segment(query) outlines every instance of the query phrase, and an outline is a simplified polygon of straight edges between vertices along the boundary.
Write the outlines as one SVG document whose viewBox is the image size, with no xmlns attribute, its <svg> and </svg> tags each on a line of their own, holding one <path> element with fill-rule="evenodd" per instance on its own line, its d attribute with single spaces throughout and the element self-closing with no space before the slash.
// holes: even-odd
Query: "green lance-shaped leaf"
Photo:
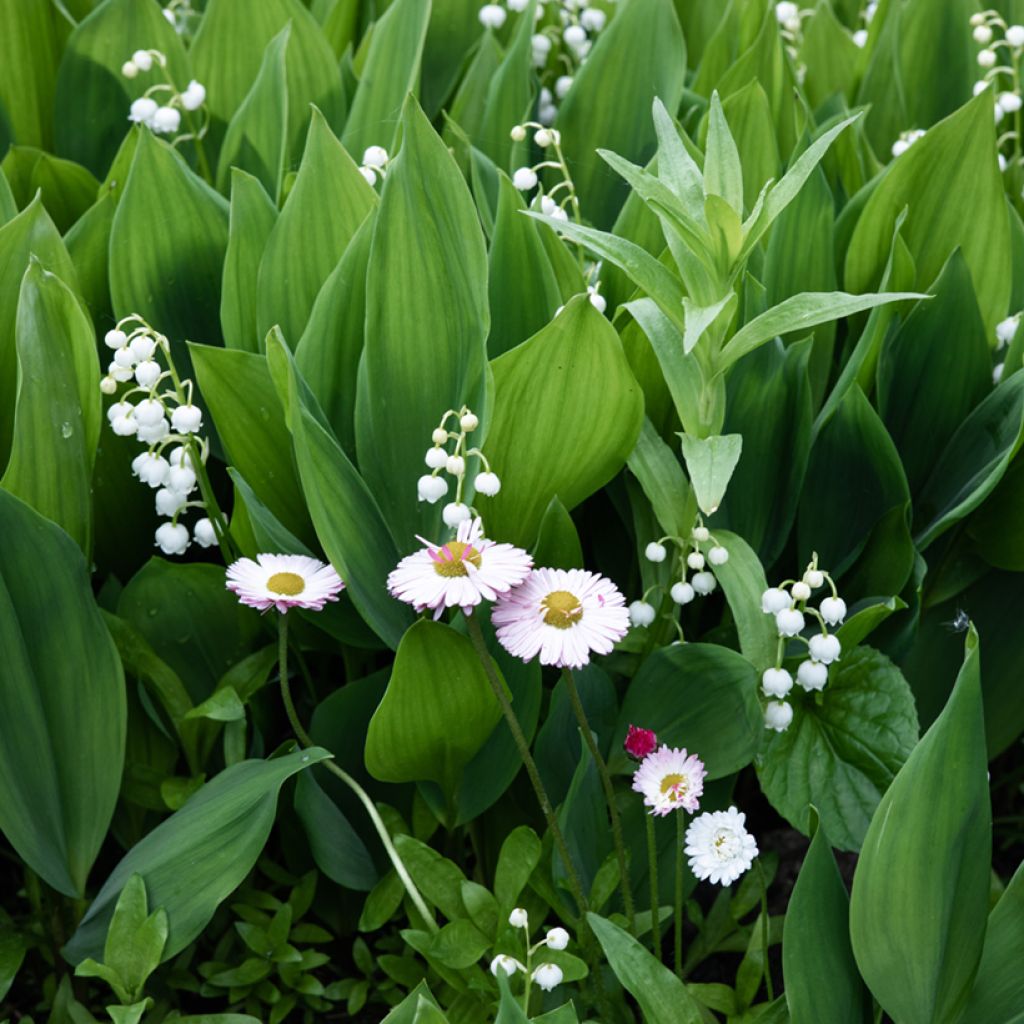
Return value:
<svg viewBox="0 0 1024 1024">
<path fill-rule="evenodd" d="M 263 337 L 275 325 L 279 325 L 285 337 L 294 345 L 300 338 L 320 288 L 337 264 L 354 234 L 376 202 L 376 195 L 359 172 L 358 167 L 337 139 L 322 114 L 314 110 L 299 172 L 281 213 L 270 234 L 259 269 L 257 302 L 259 335 Z"/>
<path fill-rule="evenodd" d="M 404 107 L 402 148 L 387 175 L 373 235 L 366 287 L 366 327 L 356 412 L 356 437 L 359 465 L 396 536 L 405 544 L 415 533 L 435 530 L 439 509 L 419 507 L 414 499 L 416 480 L 425 470 L 423 459 L 431 434 L 445 411 L 468 404 L 486 425 L 488 412 L 483 408 L 485 345 L 489 324 L 484 240 L 473 201 L 456 163 L 411 97 Z"/>
<path fill-rule="evenodd" d="M 739 153 L 723 111 L 717 91 L 712 93 L 710 109 L 703 179 L 705 196 L 720 196 L 736 214 L 743 215 L 743 179 Z"/>
<path fill-rule="evenodd" d="M 0 166 L 20 207 L 26 207 L 38 190 L 41 194 L 44 204 L 58 229 L 64 234 L 93 203 L 97 196 L 99 182 L 88 170 L 75 162 L 58 158 L 41 150 L 24 146 L 12 146 Z"/>
<path fill-rule="evenodd" d="M 531 339 L 494 361 L 495 409 L 485 449 L 503 483 L 501 493 L 488 500 L 483 511 L 490 533 L 526 546 L 532 544 L 550 500 L 556 495 L 569 511 L 611 479 L 623 466 L 639 434 L 643 416 L 643 396 L 628 366 L 618 336 L 609 323 L 583 296 L 572 299 L 559 316 Z M 559 452 L 572 453 L 572 459 L 559 457 Z"/>
<path fill-rule="evenodd" d="M 214 344 L 220 341 L 219 309 L 222 268 L 228 237 L 228 207 L 226 201 L 192 172 L 173 148 L 144 129 L 140 131 L 126 186 L 114 216 L 110 247 L 110 286 L 115 314 L 120 317 L 139 312 L 158 330 L 177 342 L 190 337 Z M 155 220 L 154 211 L 165 211 L 161 220 Z"/>
<path fill-rule="evenodd" d="M 369 771 L 381 781 L 408 782 L 426 778 L 437 782 L 448 798 L 455 792 L 462 771 L 487 739 L 498 720 L 501 712 L 477 655 L 468 639 L 444 624 L 421 619 L 408 630 L 399 645 L 388 688 L 369 725 L 366 742 L 366 761 Z"/>
<path fill-rule="evenodd" d="M 4 653 L 4 670 L 0 675 L 0 829 L 23 860 L 52 887 L 73 898 L 84 895 L 88 873 L 106 835 L 120 787 L 125 742 L 126 710 L 123 673 L 115 648 L 94 601 L 82 552 L 61 529 L 0 489 L 0 533 L 7 541 L 0 546 L 0 648 Z"/>
<path fill-rule="evenodd" d="M 717 510 L 724 496 L 742 450 L 742 438 L 739 434 L 698 438 L 681 433 L 682 452 L 698 506 L 704 514 L 710 516 Z"/>
<path fill-rule="evenodd" d="M 880 802 L 867 833 L 855 875 L 850 910 L 850 934 L 860 972 L 880 1005 L 900 1024 L 942 1024 L 959 1020 L 981 958 L 987 918 L 991 849 L 991 827 L 980 676 L 979 640 L 972 626 L 966 639 L 964 664 L 945 709 L 915 749 Z"/>
<path fill-rule="evenodd" d="M 358 159 L 370 145 L 382 146 L 391 153 L 398 126 L 396 115 L 409 95 L 416 92 L 431 6 L 421 0 L 395 0 L 374 25 L 360 79 L 342 137 L 343 144 Z"/>
<path fill-rule="evenodd" d="M 0 485 L 64 528 L 88 556 L 91 550 L 92 471 L 100 428 L 99 367 L 92 324 L 77 298 L 57 276 L 47 272 L 33 256 L 20 290 L 16 326 L 19 382 L 11 457 Z"/>
<path fill-rule="evenodd" d="M 246 877 L 263 848 L 275 818 L 278 792 L 286 779 L 331 755 L 325 750 L 314 747 L 267 760 L 247 760 L 225 769 L 206 784 L 179 809 L 132 847 L 109 876 L 64 951 L 71 963 L 100 954 L 118 896 L 134 874 L 143 876 L 150 906 L 164 908 L 170 928 L 161 961 L 166 961 L 188 946 L 205 928 L 216 909 Z"/>
<path fill-rule="evenodd" d="M 857 970 L 849 938 L 849 897 L 837 867 L 825 832 L 819 823 L 812 823 L 813 838 L 803 863 L 785 915 L 782 952 L 786 995 L 792 1024 L 865 1024 L 870 1019 L 871 1001 Z"/>
<path fill-rule="evenodd" d="M 696 501 L 676 456 L 659 435 L 646 416 L 635 446 L 628 459 L 628 466 L 641 485 L 662 530 L 669 536 L 687 538 L 696 517 Z"/>
</svg>

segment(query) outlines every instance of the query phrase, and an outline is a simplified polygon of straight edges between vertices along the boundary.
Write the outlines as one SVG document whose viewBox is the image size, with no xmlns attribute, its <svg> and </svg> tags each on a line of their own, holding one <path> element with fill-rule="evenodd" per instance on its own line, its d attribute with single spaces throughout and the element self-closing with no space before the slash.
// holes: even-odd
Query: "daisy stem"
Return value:
<svg viewBox="0 0 1024 1024">
<path fill-rule="evenodd" d="M 677 810 L 674 815 L 676 820 L 676 844 L 674 904 L 675 902 L 674 941 L 675 969 L 677 975 L 682 979 L 683 954 L 683 920 L 684 916 L 683 893 L 683 860 L 684 838 L 684 820 L 682 811 Z"/>
<path fill-rule="evenodd" d="M 372 800 L 359 783 L 332 760 L 327 760 L 321 763 L 354 792 L 366 810 L 378 834 L 386 853 L 412 902 L 432 933 L 439 930 L 433 916 L 396 850 L 386 826 Z M 290 691 L 287 661 L 288 640 L 286 614 L 278 614 L 278 646 L 280 682 L 282 698 L 291 727 L 302 746 L 308 748 L 316 746 L 300 722 Z"/>
<path fill-rule="evenodd" d="M 767 897 L 767 881 L 760 857 L 756 862 L 760 884 L 761 900 L 761 931 L 763 970 L 769 1003 L 774 1000 L 774 994 L 769 959 L 769 921 Z"/>
<path fill-rule="evenodd" d="M 605 761 L 601 754 L 589 724 L 570 668 L 563 667 L 562 672 L 569 698 L 583 737 L 599 774 L 607 803 L 620 874 L 620 886 L 622 893 L 624 908 L 630 931 L 636 935 L 636 921 L 628 863 L 622 832 L 621 822 L 616 802 L 612 780 Z"/>
<path fill-rule="evenodd" d="M 645 814 L 646 834 L 648 853 L 648 860 L 651 912 L 652 952 L 660 962 L 661 956 L 660 926 L 659 915 L 660 904 L 659 895 L 658 870 L 657 848 L 653 817 L 649 814 Z"/>
<path fill-rule="evenodd" d="M 589 909 L 589 905 L 568 849 L 565 838 L 555 816 L 554 811 L 526 739 L 502 682 L 496 672 L 480 626 L 475 615 L 465 616 L 469 637 L 480 659 L 487 677 L 504 716 L 540 805 L 555 844 L 566 868 L 568 882 L 580 917 L 584 917 Z"/>
</svg>

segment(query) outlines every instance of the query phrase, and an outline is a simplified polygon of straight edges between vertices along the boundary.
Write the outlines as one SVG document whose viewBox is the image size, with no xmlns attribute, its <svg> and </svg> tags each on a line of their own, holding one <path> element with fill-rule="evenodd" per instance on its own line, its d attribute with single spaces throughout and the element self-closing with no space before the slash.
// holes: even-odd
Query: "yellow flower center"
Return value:
<svg viewBox="0 0 1024 1024">
<path fill-rule="evenodd" d="M 663 777 L 660 787 L 661 794 L 667 794 L 671 800 L 678 800 L 685 796 L 688 789 L 688 781 L 683 775 L 676 773 L 670 773 Z"/>
<path fill-rule="evenodd" d="M 467 561 L 479 569 L 481 562 L 481 556 L 471 545 L 456 541 L 453 541 L 433 553 L 434 569 L 437 574 L 447 578 L 463 577 L 469 575 L 466 566 Z"/>
<path fill-rule="evenodd" d="M 280 572 L 272 575 L 267 581 L 267 589 L 275 593 L 287 596 L 297 596 L 305 590 L 305 580 L 299 574 L 291 572 Z"/>
<path fill-rule="evenodd" d="M 541 600 L 541 606 L 545 611 L 543 618 L 544 622 L 559 629 L 567 629 L 576 624 L 582 616 L 583 610 L 579 599 L 573 594 L 567 591 L 562 590 L 549 593 Z"/>
</svg>

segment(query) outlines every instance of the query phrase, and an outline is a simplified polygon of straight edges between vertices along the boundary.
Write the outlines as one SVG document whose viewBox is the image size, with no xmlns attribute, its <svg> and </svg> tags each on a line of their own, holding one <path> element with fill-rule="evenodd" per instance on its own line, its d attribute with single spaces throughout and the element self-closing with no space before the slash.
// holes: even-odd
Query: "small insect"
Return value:
<svg viewBox="0 0 1024 1024">
<path fill-rule="evenodd" d="M 952 620 L 941 623 L 949 632 L 956 633 L 961 633 L 966 631 L 970 625 L 970 618 L 966 611 L 958 607 Z"/>
</svg>

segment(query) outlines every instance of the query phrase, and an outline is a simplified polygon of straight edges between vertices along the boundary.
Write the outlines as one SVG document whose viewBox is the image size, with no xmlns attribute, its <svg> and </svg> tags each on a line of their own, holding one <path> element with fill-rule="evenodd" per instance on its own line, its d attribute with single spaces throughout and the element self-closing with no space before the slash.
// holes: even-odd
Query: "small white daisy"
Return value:
<svg viewBox="0 0 1024 1024">
<path fill-rule="evenodd" d="M 678 809 L 694 812 L 699 807 L 699 799 L 703 792 L 703 783 L 706 773 L 703 763 L 697 755 L 689 754 L 685 748 L 676 749 L 663 744 L 659 749 L 645 757 L 634 773 L 632 787 L 634 791 L 643 794 L 645 806 L 649 807 L 651 815 L 664 816 Z"/>
<path fill-rule="evenodd" d="M 612 582 L 586 570 L 535 569 L 524 582 L 499 600 L 491 613 L 497 639 L 508 652 L 526 662 L 539 655 L 541 665 L 580 668 L 589 663 L 591 652 L 607 655 L 628 632 L 630 619 L 623 596 Z"/>
<path fill-rule="evenodd" d="M 392 596 L 412 605 L 418 613 L 431 608 L 438 619 L 445 608 L 459 606 L 466 615 L 483 600 L 494 601 L 525 580 L 532 566 L 532 558 L 527 552 L 510 544 L 493 542 L 484 538 L 481 518 L 459 522 L 456 539 L 440 546 L 420 538 L 424 548 L 402 559 L 389 575 L 387 585 Z"/>
<path fill-rule="evenodd" d="M 326 602 L 336 600 L 344 585 L 334 568 L 308 556 L 283 554 L 258 554 L 256 560 L 241 558 L 227 568 L 227 588 L 238 596 L 241 603 L 264 612 L 275 606 L 282 615 L 294 607 L 321 611 Z"/>
<path fill-rule="evenodd" d="M 684 851 L 687 855 L 690 869 L 698 879 L 709 879 L 715 884 L 730 885 L 750 868 L 759 851 L 755 839 L 745 828 L 745 814 L 738 812 L 737 808 L 731 807 L 726 811 L 705 813 L 694 819 L 686 831 Z"/>
</svg>

